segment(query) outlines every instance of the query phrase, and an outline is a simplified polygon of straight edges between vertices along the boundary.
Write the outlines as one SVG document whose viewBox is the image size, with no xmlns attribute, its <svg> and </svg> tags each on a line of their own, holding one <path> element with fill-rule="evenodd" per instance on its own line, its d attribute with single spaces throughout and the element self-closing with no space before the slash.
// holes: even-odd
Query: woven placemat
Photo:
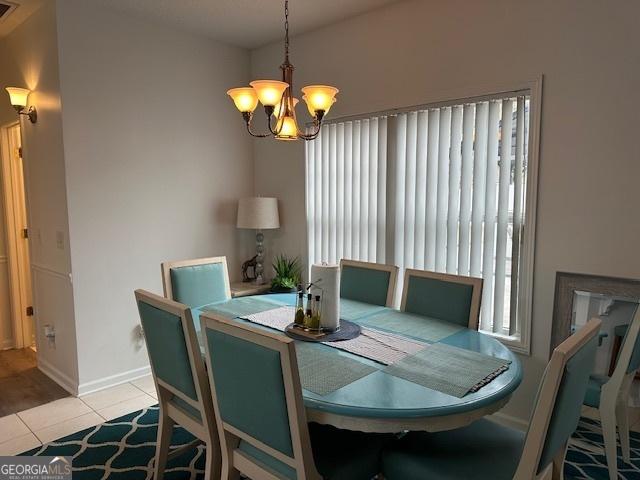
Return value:
<svg viewBox="0 0 640 480">
<path fill-rule="evenodd" d="M 464 329 L 463 326 L 448 322 L 394 310 L 387 309 L 357 321 L 360 325 L 369 327 L 398 334 L 405 335 L 428 342 L 437 342 Z"/>
<path fill-rule="evenodd" d="M 301 382 L 303 388 L 319 395 L 325 396 L 376 371 L 375 367 L 363 363 L 357 360 L 340 355 L 330 351 L 325 346 L 317 344 L 296 342 L 296 351 Z"/>
<path fill-rule="evenodd" d="M 230 318 L 243 317 L 253 314 L 280 307 L 283 303 L 276 300 L 264 298 L 246 296 L 248 297 L 238 297 L 222 302 L 201 307 L 201 311 L 213 311 Z"/>
<path fill-rule="evenodd" d="M 341 298 L 340 301 L 340 318 L 344 320 L 354 321 L 357 320 L 362 319 L 368 316 L 388 309 L 387 307 L 369 304 L 352 300 Z"/>
<path fill-rule="evenodd" d="M 444 344 L 434 344 L 417 353 L 406 357 L 392 365 L 388 366 L 383 370 L 387 373 L 426 387 L 460 398 L 472 391 L 476 391 L 494 379 L 509 368 L 511 361 L 482 354 Z"/>
</svg>

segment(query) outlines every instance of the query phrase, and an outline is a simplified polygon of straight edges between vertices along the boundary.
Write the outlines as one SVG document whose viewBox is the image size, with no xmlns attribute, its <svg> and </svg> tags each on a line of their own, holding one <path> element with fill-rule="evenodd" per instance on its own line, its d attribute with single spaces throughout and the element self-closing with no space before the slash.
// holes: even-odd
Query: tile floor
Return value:
<svg viewBox="0 0 640 480">
<path fill-rule="evenodd" d="M 8 415 L 0 418 L 0 455 L 15 455 L 56 439 L 155 404 L 157 404 L 155 386 L 151 375 L 136 380 L 77 398 L 71 396 L 53 401 L 49 403 Z"/>
</svg>

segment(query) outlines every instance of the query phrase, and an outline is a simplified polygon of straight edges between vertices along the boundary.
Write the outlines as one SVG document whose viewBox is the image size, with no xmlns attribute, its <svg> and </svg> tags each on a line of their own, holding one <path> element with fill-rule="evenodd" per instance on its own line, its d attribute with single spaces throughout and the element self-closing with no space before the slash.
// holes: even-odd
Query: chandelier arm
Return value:
<svg viewBox="0 0 640 480">
<path fill-rule="evenodd" d="M 321 124 L 314 119 L 314 124 L 316 128 L 312 133 L 306 134 L 302 132 L 298 129 L 297 135 L 300 138 L 307 141 L 315 140 L 319 134 L 321 130 Z"/>
<path fill-rule="evenodd" d="M 271 135 L 275 136 L 279 135 L 282 129 L 282 124 L 279 130 L 278 129 L 274 130 L 271 125 L 271 118 L 273 111 L 273 107 L 271 107 L 270 111 L 267 111 L 267 109 L 265 106 L 265 111 L 267 115 L 267 122 Z M 278 119 L 276 119 L 276 125 L 277 127 L 277 123 Z M 282 114 L 282 109 L 280 112 L 281 116 Z"/>
<path fill-rule="evenodd" d="M 243 117 L 245 121 L 247 132 L 252 136 L 258 138 L 263 138 L 270 137 L 273 135 L 269 133 L 265 134 L 260 134 L 254 133 L 251 129 L 251 125 L 252 113 L 247 112 L 243 112 Z"/>
</svg>

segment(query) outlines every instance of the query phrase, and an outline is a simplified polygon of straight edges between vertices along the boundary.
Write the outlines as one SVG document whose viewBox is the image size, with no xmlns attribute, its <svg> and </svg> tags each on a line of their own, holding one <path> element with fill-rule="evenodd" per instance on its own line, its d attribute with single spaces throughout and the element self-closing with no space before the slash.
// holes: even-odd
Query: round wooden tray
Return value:
<svg viewBox="0 0 640 480">
<path fill-rule="evenodd" d="M 339 330 L 332 332 L 319 332 L 307 331 L 297 326 L 293 323 L 289 324 L 285 330 L 285 334 L 291 338 L 302 341 L 313 342 L 335 342 L 347 340 L 355 338 L 359 336 L 361 332 L 360 326 L 352 322 L 345 320 L 341 320 Z"/>
</svg>

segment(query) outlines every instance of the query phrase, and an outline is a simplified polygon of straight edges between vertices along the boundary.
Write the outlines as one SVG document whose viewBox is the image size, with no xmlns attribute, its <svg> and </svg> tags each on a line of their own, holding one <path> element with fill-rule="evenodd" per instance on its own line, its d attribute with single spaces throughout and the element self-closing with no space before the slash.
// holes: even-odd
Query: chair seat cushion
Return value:
<svg viewBox="0 0 640 480">
<path fill-rule="evenodd" d="M 324 479 L 331 480 L 370 480 L 380 472 L 380 455 L 383 448 L 395 440 L 394 435 L 378 434 L 371 434 L 342 430 L 333 427 L 311 423 L 309 429 L 315 465 L 317 470 Z M 242 440 L 238 448 L 246 455 L 261 464 L 287 478 L 293 480 L 297 479 L 295 470 Z"/>
<path fill-rule="evenodd" d="M 521 456 L 524 443 L 524 433 L 487 420 L 480 420 L 468 426 L 457 430 L 434 433 L 410 433 L 384 451 L 382 458 L 382 473 L 387 480 L 413 480 L 464 479 L 511 480 L 517 468 Z"/>
<path fill-rule="evenodd" d="M 585 395 L 583 404 L 592 407 L 599 408 L 600 402 L 601 389 L 603 385 L 609 381 L 610 377 L 602 375 L 590 375 L 589 381 Z"/>
</svg>

